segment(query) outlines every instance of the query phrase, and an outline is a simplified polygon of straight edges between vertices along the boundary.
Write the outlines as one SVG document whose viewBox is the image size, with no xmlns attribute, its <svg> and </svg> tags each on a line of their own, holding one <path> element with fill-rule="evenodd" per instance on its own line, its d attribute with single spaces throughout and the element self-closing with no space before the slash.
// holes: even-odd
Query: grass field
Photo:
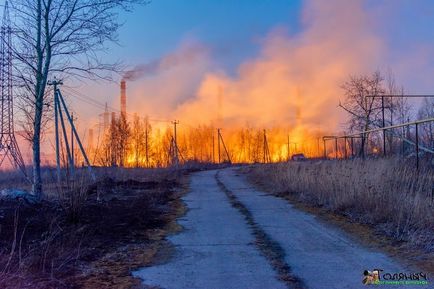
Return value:
<svg viewBox="0 0 434 289">
<path fill-rule="evenodd" d="M 251 179 L 272 190 L 274 194 L 284 197 L 289 197 L 310 206 L 319 207 L 330 212 L 345 216 L 348 221 L 369 225 L 377 232 L 399 242 L 403 242 L 411 248 L 417 248 L 429 254 L 434 254 L 434 202 L 433 198 L 434 172 L 429 168 L 423 168 L 418 172 L 414 169 L 414 164 L 407 164 L 403 161 L 392 159 L 372 159 L 374 160 L 320 161 L 294 162 L 254 166 L 249 172 Z"/>
<path fill-rule="evenodd" d="M 168 169 L 153 170 L 112 168 L 112 169 L 96 169 L 97 182 L 90 181 L 87 174 L 79 172 L 76 182 L 59 186 L 54 181 L 48 171 L 45 175 L 46 187 L 44 200 L 36 205 L 23 200 L 0 199 L 0 288 L 132 288 L 141 282 L 131 276 L 131 270 L 147 265 L 154 261 L 156 255 L 165 249 L 164 237 L 170 232 L 177 229 L 174 220 L 183 210 L 183 206 L 179 199 L 187 180 L 184 170 L 176 171 Z M 0 187 L 28 189 L 28 185 L 11 173 L 9 177 L 4 175 L 0 183 Z"/>
</svg>

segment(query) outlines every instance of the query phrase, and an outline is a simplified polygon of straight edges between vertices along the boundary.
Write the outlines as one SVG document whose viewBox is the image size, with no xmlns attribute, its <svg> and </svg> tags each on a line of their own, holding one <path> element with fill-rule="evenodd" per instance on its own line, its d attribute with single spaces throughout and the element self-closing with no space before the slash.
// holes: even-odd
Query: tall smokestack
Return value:
<svg viewBox="0 0 434 289">
<path fill-rule="evenodd" d="M 126 118 L 126 82 L 123 78 L 120 84 L 121 92 L 121 116 L 125 118 Z"/>
</svg>

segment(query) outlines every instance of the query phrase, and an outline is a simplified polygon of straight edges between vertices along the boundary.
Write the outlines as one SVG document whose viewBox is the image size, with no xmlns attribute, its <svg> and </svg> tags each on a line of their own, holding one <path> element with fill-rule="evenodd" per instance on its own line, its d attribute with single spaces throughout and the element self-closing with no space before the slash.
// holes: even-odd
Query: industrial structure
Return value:
<svg viewBox="0 0 434 289">
<path fill-rule="evenodd" d="M 126 81 L 123 79 L 122 78 L 120 85 L 121 92 L 120 96 L 121 108 L 121 116 L 125 118 L 126 118 L 127 113 L 126 104 L 127 99 L 126 92 Z"/>
<path fill-rule="evenodd" d="M 12 33 L 9 15 L 8 1 L 6 0 L 4 10 L 3 19 L 1 27 L 0 52 L 0 106 L 1 104 L 0 113 L 0 167 L 7 157 L 13 165 L 22 171 L 23 174 L 27 177 L 25 166 L 15 135 L 13 116 L 13 91 L 12 68 Z"/>
</svg>

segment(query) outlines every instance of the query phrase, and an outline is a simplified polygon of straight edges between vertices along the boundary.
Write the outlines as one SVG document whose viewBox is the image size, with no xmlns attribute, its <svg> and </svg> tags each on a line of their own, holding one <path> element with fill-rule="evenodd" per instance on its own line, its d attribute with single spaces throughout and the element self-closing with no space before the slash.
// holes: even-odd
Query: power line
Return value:
<svg viewBox="0 0 434 289">
<path fill-rule="evenodd" d="M 66 88 L 68 89 L 65 89 L 69 94 L 75 98 L 87 103 L 88 104 L 92 105 L 92 106 L 100 108 L 104 110 L 105 108 L 109 109 L 110 112 L 114 112 L 118 113 L 122 112 L 120 110 L 107 105 L 97 101 L 83 94 L 76 90 L 71 88 Z M 155 118 L 148 118 L 149 121 L 156 122 L 170 123 L 172 121 L 168 120 Z M 134 114 L 128 113 L 126 114 L 132 117 L 134 116 Z"/>
</svg>

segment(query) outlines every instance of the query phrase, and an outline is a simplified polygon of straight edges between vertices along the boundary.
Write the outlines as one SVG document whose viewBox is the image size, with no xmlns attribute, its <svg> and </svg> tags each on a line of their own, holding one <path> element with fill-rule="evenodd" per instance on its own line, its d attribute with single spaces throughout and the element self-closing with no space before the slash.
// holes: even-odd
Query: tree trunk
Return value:
<svg viewBox="0 0 434 289">
<path fill-rule="evenodd" d="M 35 116 L 34 121 L 34 128 L 33 143 L 32 147 L 33 151 L 33 186 L 32 190 L 34 195 L 39 199 L 43 198 L 42 197 L 42 182 L 41 178 L 40 157 L 40 138 L 41 132 L 42 110 L 42 99 L 36 102 Z"/>
</svg>

